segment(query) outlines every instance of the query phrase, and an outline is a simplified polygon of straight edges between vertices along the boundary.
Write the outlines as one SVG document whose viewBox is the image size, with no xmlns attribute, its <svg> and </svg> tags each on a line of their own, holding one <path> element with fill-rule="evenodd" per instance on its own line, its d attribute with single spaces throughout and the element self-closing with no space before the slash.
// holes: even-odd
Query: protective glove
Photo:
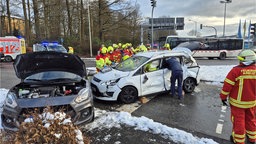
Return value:
<svg viewBox="0 0 256 144">
<path fill-rule="evenodd" d="M 223 99 L 225 100 L 222 100 L 223 106 L 228 106 L 227 101 L 227 99 Z"/>
</svg>

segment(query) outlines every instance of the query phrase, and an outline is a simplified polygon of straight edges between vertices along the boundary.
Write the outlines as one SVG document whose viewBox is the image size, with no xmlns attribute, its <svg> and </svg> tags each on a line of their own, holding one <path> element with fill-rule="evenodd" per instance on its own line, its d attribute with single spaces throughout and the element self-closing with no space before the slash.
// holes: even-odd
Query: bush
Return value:
<svg viewBox="0 0 256 144">
<path fill-rule="evenodd" d="M 38 114 L 38 111 L 36 110 L 30 114 L 28 118 L 21 124 L 18 131 L 15 135 L 15 139 L 14 140 L 15 144 L 32 143 L 46 143 L 59 144 L 68 143 L 89 144 L 89 139 L 88 137 L 84 137 L 78 127 L 74 125 L 71 121 L 71 118 L 63 112 L 58 112 L 52 113 L 51 109 L 47 109 L 43 114 Z"/>
</svg>

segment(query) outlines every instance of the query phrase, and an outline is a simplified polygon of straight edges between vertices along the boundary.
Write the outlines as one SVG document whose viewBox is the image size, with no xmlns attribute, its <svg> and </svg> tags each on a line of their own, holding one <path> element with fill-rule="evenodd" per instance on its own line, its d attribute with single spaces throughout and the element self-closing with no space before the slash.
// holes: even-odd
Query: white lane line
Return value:
<svg viewBox="0 0 256 144">
<path fill-rule="evenodd" d="M 221 119 L 217 120 L 220 122 L 224 122 L 225 121 Z"/>
<path fill-rule="evenodd" d="M 220 116 L 218 120 L 219 123 L 217 123 L 216 132 L 218 134 L 222 134 L 223 125 L 226 112 L 227 108 L 227 106 L 222 106 L 221 108 L 221 112 Z"/>
<path fill-rule="evenodd" d="M 216 128 L 216 132 L 217 134 L 221 134 L 222 132 L 223 124 L 218 123 Z"/>
</svg>

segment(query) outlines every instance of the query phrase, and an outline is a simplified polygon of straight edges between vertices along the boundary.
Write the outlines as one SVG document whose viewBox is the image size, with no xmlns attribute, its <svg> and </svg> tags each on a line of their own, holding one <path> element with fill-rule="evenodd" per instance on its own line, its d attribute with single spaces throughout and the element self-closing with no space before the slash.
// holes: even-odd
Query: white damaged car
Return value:
<svg viewBox="0 0 256 144">
<path fill-rule="evenodd" d="M 166 92 L 170 90 L 170 84 L 171 71 L 166 68 L 165 60 L 171 57 L 176 57 L 180 62 L 182 66 L 183 70 L 183 89 L 186 93 L 190 93 L 194 91 L 195 87 L 199 84 L 200 80 L 198 75 L 200 67 L 197 64 L 195 60 L 191 55 L 190 50 L 178 49 L 180 50 L 166 51 L 152 51 L 139 53 L 118 64 L 115 68 L 107 67 L 98 73 L 94 75 L 91 81 L 91 87 L 94 98 L 107 101 L 115 101 L 119 100 L 124 103 L 132 103 L 136 101 L 138 97 L 140 97 L 157 93 Z M 150 68 L 147 67 L 150 63 Z"/>
</svg>

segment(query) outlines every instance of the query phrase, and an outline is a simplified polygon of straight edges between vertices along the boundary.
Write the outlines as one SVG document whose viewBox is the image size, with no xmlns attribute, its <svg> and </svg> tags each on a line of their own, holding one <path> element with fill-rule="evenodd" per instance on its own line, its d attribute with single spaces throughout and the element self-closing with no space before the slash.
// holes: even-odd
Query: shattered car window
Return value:
<svg viewBox="0 0 256 144">
<path fill-rule="evenodd" d="M 149 60 L 149 58 L 141 56 L 135 56 L 130 58 L 129 58 L 126 60 L 122 62 L 116 66 L 116 69 L 120 71 L 132 71 L 136 69 L 148 60 Z"/>
</svg>

